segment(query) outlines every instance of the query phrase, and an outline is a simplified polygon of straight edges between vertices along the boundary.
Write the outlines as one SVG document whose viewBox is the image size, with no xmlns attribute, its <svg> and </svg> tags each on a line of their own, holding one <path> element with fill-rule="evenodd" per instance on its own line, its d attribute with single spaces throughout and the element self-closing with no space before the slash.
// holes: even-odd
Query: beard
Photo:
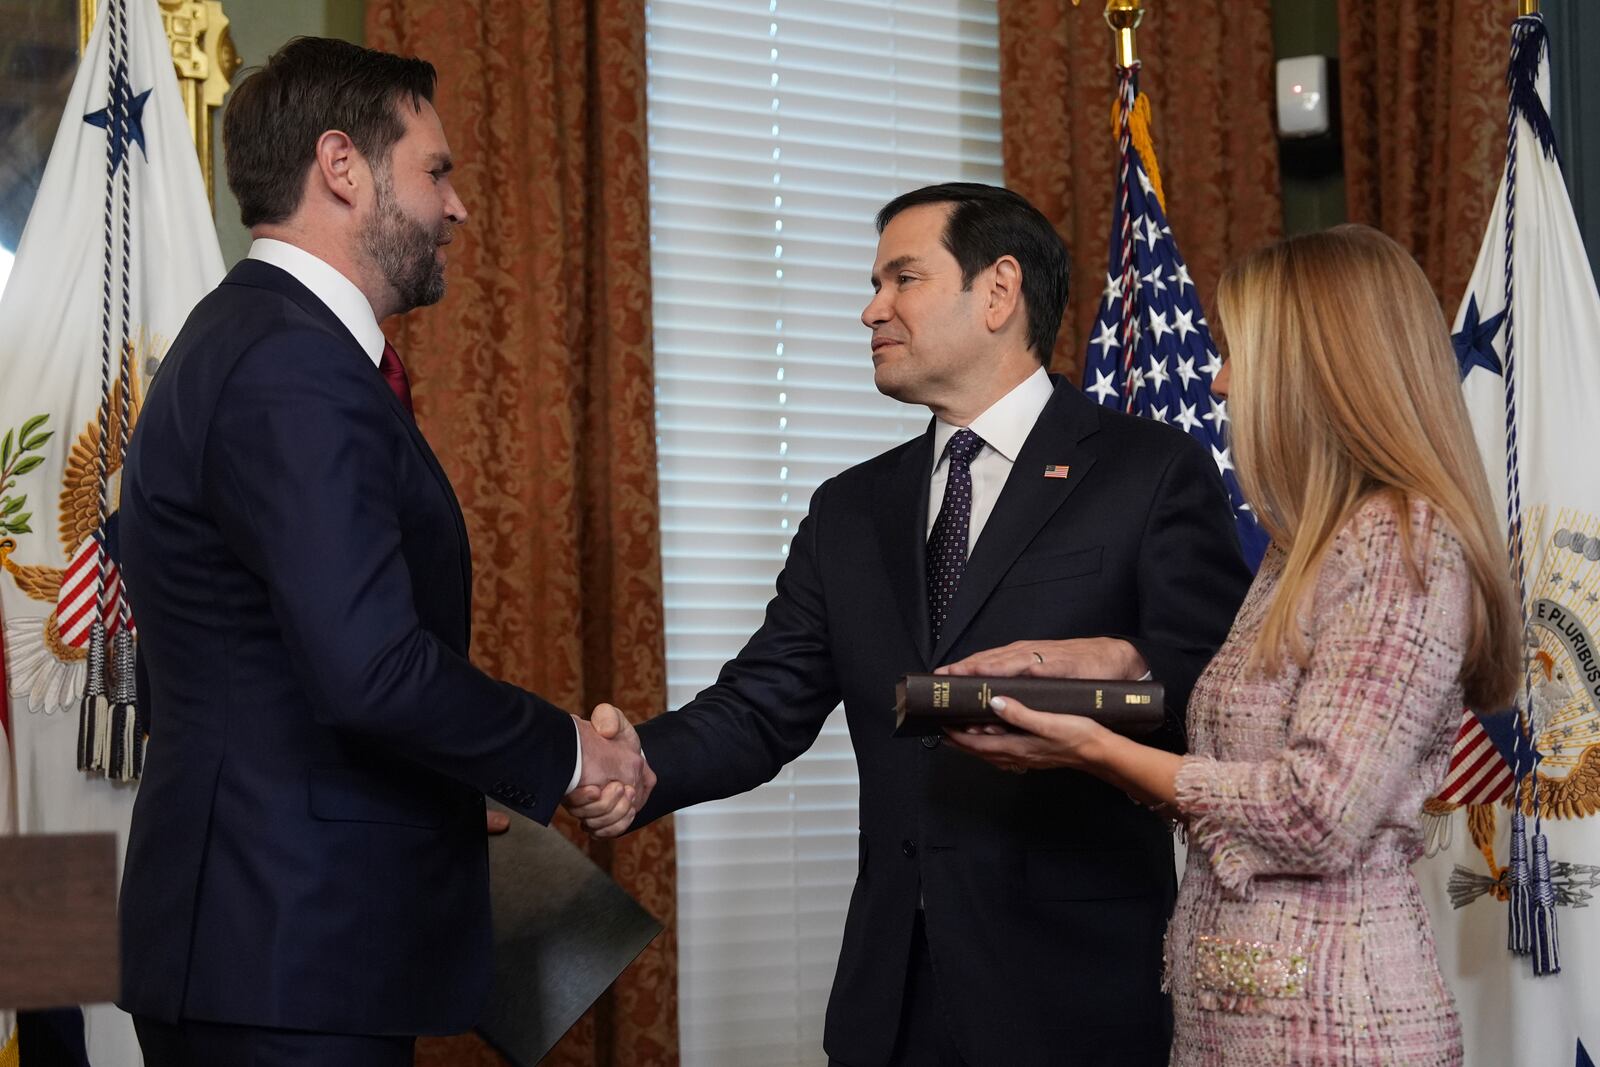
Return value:
<svg viewBox="0 0 1600 1067">
<path fill-rule="evenodd" d="M 373 219 L 361 234 L 362 249 L 371 257 L 386 281 L 396 291 L 400 312 L 437 303 L 444 295 L 446 287 L 443 264 L 437 260 L 436 249 L 449 237 L 451 223 L 443 221 L 431 228 L 409 217 L 394 198 L 390 175 L 382 173 L 376 179 L 376 201 Z"/>
</svg>

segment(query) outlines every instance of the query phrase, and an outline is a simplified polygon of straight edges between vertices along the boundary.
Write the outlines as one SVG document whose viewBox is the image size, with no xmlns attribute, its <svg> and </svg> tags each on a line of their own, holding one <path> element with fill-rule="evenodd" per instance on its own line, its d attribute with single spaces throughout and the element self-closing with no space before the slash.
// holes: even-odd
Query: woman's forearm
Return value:
<svg viewBox="0 0 1600 1067">
<path fill-rule="evenodd" d="M 1085 747 L 1083 769 L 1120 788 L 1140 802 L 1170 814 L 1176 812 L 1176 777 L 1183 764 L 1182 757 L 1167 751 L 1142 744 L 1107 730 L 1096 741 Z"/>
</svg>

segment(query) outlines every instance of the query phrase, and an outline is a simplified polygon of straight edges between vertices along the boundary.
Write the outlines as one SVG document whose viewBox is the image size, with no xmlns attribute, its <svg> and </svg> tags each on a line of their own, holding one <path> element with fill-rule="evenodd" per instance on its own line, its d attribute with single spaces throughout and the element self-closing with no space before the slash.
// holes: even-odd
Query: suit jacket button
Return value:
<svg viewBox="0 0 1600 1067">
<path fill-rule="evenodd" d="M 917 850 L 917 846 L 913 840 L 907 839 L 902 841 L 902 852 L 907 857 L 915 857 Z"/>
<path fill-rule="evenodd" d="M 942 735 L 925 735 L 921 740 L 923 746 L 928 749 L 932 749 L 938 746 L 942 739 Z"/>
</svg>

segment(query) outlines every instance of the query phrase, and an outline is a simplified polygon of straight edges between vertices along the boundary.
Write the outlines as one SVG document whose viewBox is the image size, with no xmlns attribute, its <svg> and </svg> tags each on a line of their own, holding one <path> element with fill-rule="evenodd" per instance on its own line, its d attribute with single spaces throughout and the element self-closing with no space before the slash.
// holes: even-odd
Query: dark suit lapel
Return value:
<svg viewBox="0 0 1600 1067">
<path fill-rule="evenodd" d="M 940 642 L 933 650 L 929 664 L 940 664 L 982 607 L 1013 563 L 1089 472 L 1096 460 L 1079 442 L 1098 427 L 1098 414 L 1093 404 L 1064 380 L 1052 375 L 1056 389 L 1019 452 L 1000 495 L 971 554 L 945 622 Z M 1043 475 L 1047 465 L 1067 466 L 1068 477 L 1048 478 Z"/>
<path fill-rule="evenodd" d="M 472 568 L 469 537 L 464 520 L 464 515 L 449 479 L 410 413 L 406 412 L 385 382 L 383 388 L 394 408 L 403 418 L 408 430 L 449 504 L 458 539 L 458 562 L 460 570 L 463 599 L 463 648 L 470 646 L 472 611 Z"/>
<path fill-rule="evenodd" d="M 924 666 L 930 664 L 930 626 L 927 607 L 925 560 L 929 487 L 933 464 L 932 453 L 933 425 L 931 421 L 927 432 L 905 448 L 898 464 L 886 472 L 877 498 L 875 518 L 880 549 L 894 598 L 900 605 L 906 626 Z"/>
<path fill-rule="evenodd" d="M 380 373 L 371 375 L 372 386 L 382 393 L 392 412 L 402 423 L 449 504 L 458 539 L 458 559 L 461 575 L 463 598 L 463 647 L 470 643 L 471 626 L 472 572 L 469 540 L 463 513 L 450 481 L 411 413 L 407 412 Z M 362 350 L 361 355 L 365 360 L 366 354 Z"/>
<path fill-rule="evenodd" d="M 422 433 L 411 413 L 407 412 L 360 344 L 333 311 L 287 271 L 262 261 L 246 259 L 239 262 L 227 275 L 225 282 L 264 288 L 286 297 L 317 321 L 331 334 L 343 340 L 351 354 L 362 361 L 372 372 L 366 379 L 406 430 L 449 503 L 458 538 L 458 557 L 462 577 L 466 636 L 470 635 L 471 619 L 471 572 L 470 545 L 462 511 L 449 479 Z"/>
</svg>

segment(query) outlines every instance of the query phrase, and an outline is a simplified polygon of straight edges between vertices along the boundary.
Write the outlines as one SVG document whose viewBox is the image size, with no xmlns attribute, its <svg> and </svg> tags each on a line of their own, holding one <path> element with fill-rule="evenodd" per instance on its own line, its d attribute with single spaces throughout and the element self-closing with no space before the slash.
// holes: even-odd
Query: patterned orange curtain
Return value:
<svg viewBox="0 0 1600 1067">
<path fill-rule="evenodd" d="M 438 109 L 456 158 L 455 183 L 471 217 L 451 251 L 448 294 L 441 305 L 388 326 L 412 373 L 419 421 L 451 476 L 467 516 L 475 564 L 473 658 L 486 669 L 582 714 L 602 699 L 639 713 L 665 707 L 665 671 L 656 466 L 646 154 L 644 9 L 636 0 L 369 0 L 366 30 L 371 46 L 427 58 L 439 68 Z M 668 928 L 545 1062 L 558 1067 L 643 1067 L 678 1063 L 674 843 L 670 818 L 612 845 L 592 844 L 562 815 L 558 824 Z M 421 1042 L 417 1062 L 433 1067 L 499 1064 L 501 1060 L 473 1037 Z"/>
<path fill-rule="evenodd" d="M 1282 235 L 1282 207 L 1274 123 L 1271 0 L 1185 0 L 1151 5 L 1138 34 L 1141 90 L 1149 96 L 1153 111 L 1152 134 L 1162 176 L 1170 225 L 1208 310 L 1222 270 L 1232 258 Z M 1084 351 L 1104 283 L 1117 151 L 1111 116 L 1116 84 L 1112 35 L 1099 0 L 1087 0 L 1076 10 L 1069 0 L 999 0 L 1005 181 L 1052 218 L 1067 245 L 1073 264 L 1072 296 L 1053 362 L 1054 369 L 1080 381 Z"/>
<path fill-rule="evenodd" d="M 1515 7 L 1509 0 L 1339 0 L 1342 121 L 1349 219 L 1382 229 L 1412 252 L 1432 282 L 1448 317 L 1453 315 L 1468 282 L 1486 226 L 1504 160 L 1507 105 L 1505 79 Z"/>
</svg>

